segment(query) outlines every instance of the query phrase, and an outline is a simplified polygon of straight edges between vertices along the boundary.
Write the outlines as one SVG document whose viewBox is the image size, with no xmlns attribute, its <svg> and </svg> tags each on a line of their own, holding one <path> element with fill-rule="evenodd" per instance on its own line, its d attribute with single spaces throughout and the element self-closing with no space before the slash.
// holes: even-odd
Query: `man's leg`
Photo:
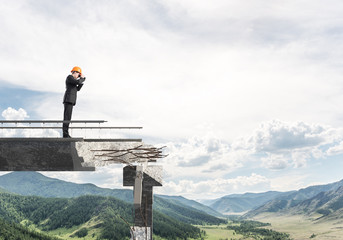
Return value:
<svg viewBox="0 0 343 240">
<path fill-rule="evenodd" d="M 68 103 L 64 103 L 64 121 L 70 121 L 72 116 L 73 104 Z M 63 123 L 63 137 L 70 137 L 69 134 L 68 129 L 69 131 L 69 123 Z"/>
</svg>

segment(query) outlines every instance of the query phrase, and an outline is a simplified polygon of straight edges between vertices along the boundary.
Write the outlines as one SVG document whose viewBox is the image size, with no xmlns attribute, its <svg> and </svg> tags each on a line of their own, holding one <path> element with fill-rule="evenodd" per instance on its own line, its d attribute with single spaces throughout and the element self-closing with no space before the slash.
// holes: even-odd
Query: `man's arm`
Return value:
<svg viewBox="0 0 343 240">
<path fill-rule="evenodd" d="M 83 86 L 83 84 L 79 84 L 77 87 L 77 91 L 80 91 Z"/>
<path fill-rule="evenodd" d="M 75 79 L 72 75 L 69 75 L 66 80 L 66 82 L 67 84 L 76 85 L 82 84 L 85 80 L 85 76 L 83 79 L 82 76 L 79 80 Z"/>
<path fill-rule="evenodd" d="M 80 79 L 78 81 L 80 82 L 78 86 L 77 87 L 77 91 L 80 91 L 83 86 L 83 82 L 87 79 L 86 78 L 83 73 L 82 75 L 81 73 Z"/>
<path fill-rule="evenodd" d="M 87 79 L 84 77 L 82 77 L 78 80 L 76 81 L 79 81 L 79 84 L 83 84 L 83 82 Z"/>
</svg>

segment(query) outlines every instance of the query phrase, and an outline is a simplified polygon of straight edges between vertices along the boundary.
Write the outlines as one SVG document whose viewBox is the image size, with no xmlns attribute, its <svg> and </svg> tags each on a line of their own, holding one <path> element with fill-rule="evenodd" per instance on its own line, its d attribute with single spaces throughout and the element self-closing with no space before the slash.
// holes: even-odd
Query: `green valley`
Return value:
<svg viewBox="0 0 343 240">
<path fill-rule="evenodd" d="M 132 224 L 133 220 L 132 211 L 132 205 L 112 197 L 92 196 L 83 196 L 76 198 L 47 198 L 32 196 L 23 196 L 5 193 L 0 193 L 0 216 L 8 222 L 20 223 L 32 229 L 52 234 L 66 238 L 80 236 L 86 237 L 90 239 L 124 239 L 130 236 L 129 226 L 125 222 Z M 154 211 L 154 233 L 161 238 L 175 239 L 182 238 L 180 239 L 192 238 L 196 239 L 201 238 L 204 234 L 200 229 L 184 222 L 177 220 L 158 211 Z M 190 214 L 190 217 L 194 217 L 192 210 L 184 214 Z M 220 220 L 213 217 L 216 223 L 225 220 Z M 194 221 L 201 222 L 204 220 L 194 218 Z M 204 216 L 195 211 L 196 216 Z"/>
<path fill-rule="evenodd" d="M 301 215 L 286 214 L 270 213 L 263 213 L 253 218 L 262 222 L 268 222 L 272 224 L 268 228 L 276 231 L 285 232 L 289 233 L 291 238 L 295 240 L 314 239 L 326 240 L 327 239 L 337 240 L 342 239 L 343 233 L 343 222 L 339 218 L 335 220 L 331 219 L 330 220 L 318 219 L 322 216 L 319 214 L 315 214 L 311 216 Z"/>
<path fill-rule="evenodd" d="M 343 180 L 335 183 L 308 187 L 297 191 L 235 194 L 224 197 L 216 201 L 209 201 L 210 206 L 206 206 L 195 201 L 178 196 L 171 196 L 155 195 L 153 208 L 154 222 L 153 227 L 154 239 L 158 240 L 189 239 L 187 240 L 202 239 L 212 240 L 229 239 L 338 239 L 343 235 L 343 224 L 341 220 L 343 215 Z M 22 239 L 51 239 L 45 234 L 62 239 L 128 239 L 130 235 L 129 225 L 133 225 L 132 190 L 100 188 L 92 184 L 78 184 L 50 178 L 35 172 L 15 172 L 0 176 L 0 217 L 2 226 L 10 231 L 10 236 L 5 239 L 9 232 L 1 232 L 0 240 L 10 239 L 14 236 L 29 236 Z M 211 205 L 222 212 L 226 211 L 247 210 L 254 207 L 243 216 L 235 216 L 228 222 L 226 218 L 222 218 L 222 214 L 214 210 Z M 38 234 L 42 234 L 43 238 L 33 238 Z"/>
<path fill-rule="evenodd" d="M 227 224 L 198 226 L 201 230 L 206 231 L 206 235 L 205 240 L 226 240 L 230 239 L 231 240 L 248 239 L 281 240 L 291 240 L 289 234 L 281 232 L 278 232 L 274 230 L 268 229 L 269 224 L 255 221 L 248 220 L 242 220 L 238 221 L 231 221 Z"/>
</svg>

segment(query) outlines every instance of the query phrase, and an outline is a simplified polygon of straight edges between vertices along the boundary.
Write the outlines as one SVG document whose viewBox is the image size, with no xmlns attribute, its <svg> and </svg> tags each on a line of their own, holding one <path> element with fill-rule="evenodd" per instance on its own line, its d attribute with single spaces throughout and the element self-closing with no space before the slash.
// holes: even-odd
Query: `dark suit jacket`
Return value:
<svg viewBox="0 0 343 240">
<path fill-rule="evenodd" d="M 64 96 L 63 103 L 70 103 L 74 105 L 76 104 L 77 94 L 77 92 L 78 90 L 79 92 L 83 85 L 82 83 L 84 82 L 85 78 L 80 78 L 79 80 L 75 79 L 72 75 L 69 75 L 66 79 L 66 91 Z"/>
</svg>

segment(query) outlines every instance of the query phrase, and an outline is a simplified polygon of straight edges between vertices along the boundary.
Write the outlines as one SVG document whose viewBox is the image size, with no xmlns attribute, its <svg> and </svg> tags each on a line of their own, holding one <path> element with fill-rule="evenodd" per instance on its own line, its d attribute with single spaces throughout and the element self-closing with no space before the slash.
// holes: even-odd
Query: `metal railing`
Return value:
<svg viewBox="0 0 343 240">
<path fill-rule="evenodd" d="M 74 120 L 70 121 L 58 120 L 0 120 L 0 129 L 6 130 L 7 129 L 43 129 L 62 129 L 62 124 L 65 123 L 70 123 L 69 129 L 73 130 L 74 129 L 86 130 L 87 129 L 95 129 L 100 130 L 104 129 L 109 130 L 118 129 L 116 130 L 129 129 L 142 129 L 142 127 L 132 126 L 117 127 L 115 126 L 100 126 L 100 124 L 108 122 L 104 120 Z M 45 124 L 54 125 L 52 126 L 46 126 Z M 77 124 L 79 126 L 73 126 L 73 124 Z M 98 124 L 98 126 L 91 126 L 95 124 Z M 37 126 L 37 124 L 41 124 L 41 126 Z M 84 124 L 84 126 L 80 126 L 80 124 Z M 60 127 L 55 125 L 60 124 Z M 14 126 L 12 125 L 15 124 Z"/>
<path fill-rule="evenodd" d="M 98 126 L 70 126 L 69 129 L 142 129 L 142 127 L 116 127 L 104 126 L 100 126 L 101 122 L 102 123 L 108 122 L 104 120 L 74 120 L 70 121 L 56 120 L 1 120 L 0 123 L 1 124 L 0 129 L 61 129 L 61 127 L 47 126 L 3 126 L 3 124 L 8 124 L 12 123 L 17 124 L 35 124 L 40 123 L 44 124 L 49 123 L 71 123 L 69 124 L 78 123 L 85 123 L 83 124 L 92 123 L 97 123 L 100 125 Z"/>
<path fill-rule="evenodd" d="M 102 120 L 73 120 L 69 121 L 59 120 L 0 120 L 0 123 L 104 123 L 108 121 Z"/>
</svg>

